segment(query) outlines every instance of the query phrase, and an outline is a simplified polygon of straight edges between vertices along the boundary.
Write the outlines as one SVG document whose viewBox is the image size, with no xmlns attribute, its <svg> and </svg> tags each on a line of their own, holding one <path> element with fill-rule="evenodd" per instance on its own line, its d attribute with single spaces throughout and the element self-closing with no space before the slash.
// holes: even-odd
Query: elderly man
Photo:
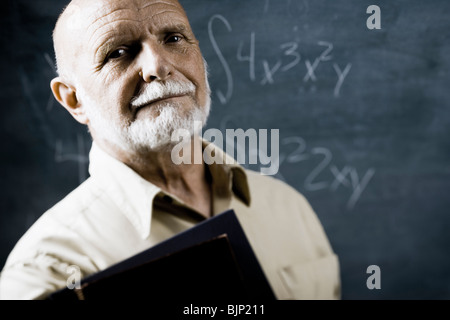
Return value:
<svg viewBox="0 0 450 320">
<path fill-rule="evenodd" d="M 51 81 L 51 88 L 56 99 L 78 122 L 87 125 L 94 141 L 90 155 L 90 178 L 41 217 L 20 240 L 8 258 L 0 278 L 0 297 L 4 299 L 44 299 L 52 292 L 66 286 L 69 266 L 76 265 L 85 276 L 102 270 L 230 208 L 235 211 L 277 299 L 331 299 L 340 297 L 339 265 L 320 223 L 307 201 L 294 189 L 279 181 L 244 169 L 236 163 L 174 164 L 171 158 L 172 143 L 171 136 L 175 130 L 190 128 L 193 143 L 199 139 L 192 125 L 194 121 L 206 121 L 210 106 L 209 89 L 205 63 L 185 12 L 177 0 L 73 0 L 59 17 L 54 32 L 54 43 L 59 76 Z M 217 147 L 215 156 L 229 157 Z M 202 141 L 203 149 L 209 142 Z"/>
</svg>

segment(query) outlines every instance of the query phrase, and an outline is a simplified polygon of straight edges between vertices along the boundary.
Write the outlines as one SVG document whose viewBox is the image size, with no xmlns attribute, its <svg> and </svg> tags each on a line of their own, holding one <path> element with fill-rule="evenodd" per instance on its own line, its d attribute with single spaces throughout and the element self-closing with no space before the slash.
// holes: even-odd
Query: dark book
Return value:
<svg viewBox="0 0 450 320">
<path fill-rule="evenodd" d="M 261 301 L 274 300 L 275 297 L 259 263 L 233 210 L 230 210 L 204 221 L 194 227 L 134 256 L 116 264 L 104 270 L 82 279 L 80 289 L 74 289 L 64 288 L 50 295 L 49 300 L 106 300 L 123 299 L 140 300 L 145 299 L 189 301 L 237 301 L 248 300 Z"/>
</svg>

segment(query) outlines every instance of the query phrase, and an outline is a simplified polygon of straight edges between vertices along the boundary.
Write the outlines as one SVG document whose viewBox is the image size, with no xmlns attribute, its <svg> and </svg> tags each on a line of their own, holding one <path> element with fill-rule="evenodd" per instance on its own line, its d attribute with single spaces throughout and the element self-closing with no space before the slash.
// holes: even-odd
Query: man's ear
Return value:
<svg viewBox="0 0 450 320">
<path fill-rule="evenodd" d="M 60 77 L 55 77 L 51 82 L 50 86 L 54 96 L 59 103 L 79 122 L 83 124 L 88 124 L 88 119 L 85 113 L 84 108 L 78 99 L 76 95 L 76 91 L 74 87 L 66 82 Z"/>
</svg>

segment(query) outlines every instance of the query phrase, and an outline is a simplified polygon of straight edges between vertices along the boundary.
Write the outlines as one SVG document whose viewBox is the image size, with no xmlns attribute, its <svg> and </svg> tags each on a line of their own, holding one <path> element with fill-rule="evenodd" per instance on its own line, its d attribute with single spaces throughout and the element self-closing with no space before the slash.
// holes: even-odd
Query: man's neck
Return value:
<svg viewBox="0 0 450 320">
<path fill-rule="evenodd" d="M 212 199 L 211 182 L 201 154 L 195 156 L 195 159 L 201 159 L 201 163 L 194 163 L 194 151 L 202 153 L 201 140 L 192 140 L 200 144 L 200 148 L 195 148 L 193 141 L 191 145 L 191 152 L 192 158 L 190 164 L 175 164 L 172 160 L 172 148 L 168 147 L 157 151 L 133 152 L 125 152 L 116 148 L 112 148 L 104 144 L 98 143 L 101 148 L 114 157 L 128 166 L 136 172 L 143 178 L 160 188 L 164 191 L 175 196 L 207 218 L 212 217 Z"/>
</svg>

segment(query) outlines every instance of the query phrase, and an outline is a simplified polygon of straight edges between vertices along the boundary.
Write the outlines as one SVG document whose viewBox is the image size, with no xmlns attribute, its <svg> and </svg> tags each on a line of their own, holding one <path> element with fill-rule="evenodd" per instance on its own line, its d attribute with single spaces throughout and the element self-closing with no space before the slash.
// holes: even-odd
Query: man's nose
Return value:
<svg viewBox="0 0 450 320">
<path fill-rule="evenodd" d="M 172 67 L 168 60 L 163 48 L 159 48 L 159 45 L 144 44 L 140 55 L 139 56 L 139 61 L 140 69 L 139 74 L 145 82 L 149 83 L 155 80 L 163 81 L 167 79 L 172 73 Z"/>
</svg>

